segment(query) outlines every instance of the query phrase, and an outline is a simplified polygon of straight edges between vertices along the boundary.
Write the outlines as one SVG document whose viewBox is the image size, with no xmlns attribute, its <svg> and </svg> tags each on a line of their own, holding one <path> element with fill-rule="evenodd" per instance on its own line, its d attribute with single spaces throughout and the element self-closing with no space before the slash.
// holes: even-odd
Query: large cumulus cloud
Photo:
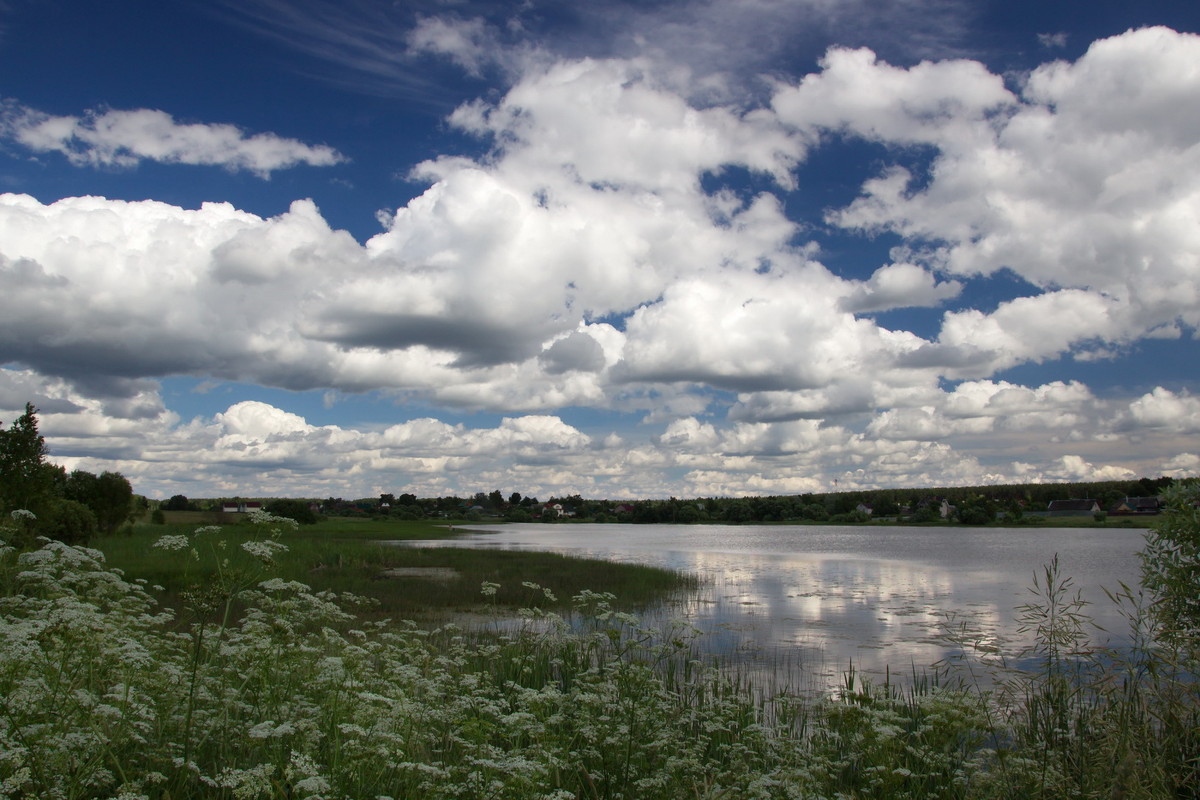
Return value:
<svg viewBox="0 0 1200 800">
<path fill-rule="evenodd" d="M 64 449 L 81 464 L 107 450 L 131 474 L 156 464 L 197 463 L 211 486 L 282 481 L 298 494 L 347 494 L 351 486 L 391 489 L 398 474 L 430 494 L 517 473 L 539 494 L 561 489 L 614 496 L 801 491 L 879 483 L 979 482 L 1183 470 L 1196 446 L 1195 399 L 1178 388 L 1149 389 L 1124 398 L 1100 398 L 1075 381 L 1028 388 L 999 379 L 1000 370 L 1069 354 L 1090 359 L 1148 336 L 1192 336 L 1200 320 L 1199 135 L 1200 37 L 1149 28 L 1098 42 L 1079 61 L 1048 63 L 1014 83 L 967 59 L 894 67 L 866 49 L 833 49 L 814 73 L 795 83 L 775 83 L 769 107 L 702 104 L 648 59 L 531 59 L 502 96 L 461 106 L 448 122 L 483 143 L 483 155 L 435 157 L 412 170 L 424 191 L 387 217 L 385 230 L 364 243 L 330 226 L 314 203 L 302 199 L 268 219 L 217 202 L 196 208 L 82 196 L 49 202 L 11 193 L 0 197 L 0 363 L 8 364 L 0 398 L 36 398 Z M 311 424 L 284 408 L 240 403 L 210 418 L 178 420 L 164 407 L 156 380 L 177 374 L 290 389 L 381 390 L 399 399 L 500 413 L 505 422 L 475 429 L 423 418 L 380 432 Z M 811 227 L 789 216 L 786 199 L 804 188 L 796 169 L 836 136 L 883 144 L 891 162 L 844 208 L 830 209 L 824 222 L 849 232 L 897 236 L 891 260 L 847 278 L 823 262 Z M 562 420 L 570 406 L 642 413 L 637 439 L 577 429 Z M 1023 278 L 1031 294 L 987 307 L 967 308 L 970 284 L 1003 269 Z M 953 304 L 934 335 L 921 335 L 876 313 Z M 122 432 L 135 423 L 150 432 L 143 446 Z"/>
<path fill-rule="evenodd" d="M 996 309 L 948 312 L 939 341 L 923 353 L 924 362 L 967 377 L 980 377 L 1015 364 L 1092 351 L 1096 342 L 1120 345 L 1148 335 L 1175 335 L 1200 323 L 1200 231 L 1194 223 L 1200 202 L 1200 130 L 1195 111 L 1200 93 L 1200 36 L 1149 27 L 1098 41 L 1077 62 L 1054 62 L 1035 69 L 1013 91 L 975 62 L 924 63 L 904 70 L 879 61 L 868 51 L 831 50 L 821 72 L 777 92 L 773 103 L 781 118 L 803 131 L 837 131 L 889 144 L 916 144 L 934 148 L 935 154 L 926 175 L 899 161 L 865 184 L 859 200 L 828 215 L 831 222 L 854 230 L 895 232 L 908 241 L 900 253 L 910 262 L 963 279 L 1009 269 L 1043 291 L 1035 296 L 1006 302 Z"/>
</svg>

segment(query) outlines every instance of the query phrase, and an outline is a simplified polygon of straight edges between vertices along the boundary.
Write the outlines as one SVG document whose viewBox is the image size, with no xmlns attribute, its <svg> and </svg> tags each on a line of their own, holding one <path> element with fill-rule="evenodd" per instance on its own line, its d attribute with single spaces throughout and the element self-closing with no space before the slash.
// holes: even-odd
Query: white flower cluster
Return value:
<svg viewBox="0 0 1200 800">
<path fill-rule="evenodd" d="M 858 797 L 921 798 L 1117 796 L 1116 791 L 1080 791 L 1074 784 L 1078 754 L 1128 738 L 1100 729 L 1094 741 L 1085 741 L 1083 686 L 1067 684 L 1072 725 L 1050 726 L 1054 741 L 1039 737 L 1020 709 L 991 707 L 989 694 L 924 686 L 904 693 L 849 684 L 841 697 L 765 696 L 742 676 L 726 674 L 697 660 L 684 632 L 644 630 L 632 615 L 612 611 L 611 595 L 583 591 L 574 600 L 579 615 L 572 626 L 546 626 L 541 619 L 502 635 L 475 639 L 452 625 L 435 631 L 352 618 L 333 595 L 275 577 L 239 594 L 240 618 L 218 628 L 205 617 L 189 622 L 162 611 L 140 585 L 107 568 L 98 552 L 49 541 L 34 552 L 0 555 L 0 799 L 69 798 L 376 798 L 543 800 L 595 797 L 673 800 L 684 796 L 768 800 Z M 1198 704 L 1193 671 L 1171 685 L 1170 702 L 1193 713 Z M 1027 697 L 1055 689 L 1052 683 L 1024 685 Z M 1138 696 L 1150 716 L 1164 710 Z"/>
<path fill-rule="evenodd" d="M 253 540 L 242 543 L 242 549 L 263 563 L 268 565 L 275 563 L 275 556 L 279 553 L 288 551 L 288 547 L 284 544 L 273 539 Z"/>
</svg>

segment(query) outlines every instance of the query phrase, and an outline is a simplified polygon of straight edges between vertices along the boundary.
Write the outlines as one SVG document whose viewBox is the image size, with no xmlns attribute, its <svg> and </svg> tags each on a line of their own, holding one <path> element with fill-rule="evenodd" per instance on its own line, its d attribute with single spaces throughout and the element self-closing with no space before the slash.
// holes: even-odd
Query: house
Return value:
<svg viewBox="0 0 1200 800">
<path fill-rule="evenodd" d="M 1109 510 L 1109 514 L 1120 515 L 1133 515 L 1158 514 L 1162 510 L 1160 497 L 1126 497 L 1120 502 L 1116 504 Z"/>
<path fill-rule="evenodd" d="M 916 512 L 919 513 L 923 510 L 932 507 L 941 519 L 948 519 L 955 509 L 946 498 L 933 496 L 922 498 L 917 505 Z"/>
<path fill-rule="evenodd" d="M 1051 501 L 1047 510 L 1049 516 L 1092 516 L 1102 510 L 1098 502 L 1092 499 L 1069 499 Z"/>
<path fill-rule="evenodd" d="M 870 504 L 865 502 L 861 502 L 857 505 L 855 510 L 869 516 L 873 516 L 873 506 Z"/>
<path fill-rule="evenodd" d="M 255 501 L 243 501 L 236 500 L 232 501 L 222 501 L 222 513 L 247 513 L 262 510 L 262 503 Z"/>
</svg>

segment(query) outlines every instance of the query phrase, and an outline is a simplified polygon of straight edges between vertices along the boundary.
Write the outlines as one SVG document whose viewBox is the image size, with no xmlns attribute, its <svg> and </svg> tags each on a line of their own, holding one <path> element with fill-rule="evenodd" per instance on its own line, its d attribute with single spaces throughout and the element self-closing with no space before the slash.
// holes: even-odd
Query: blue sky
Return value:
<svg viewBox="0 0 1200 800">
<path fill-rule="evenodd" d="M 1200 473 L 1200 397 L 1196 370 L 1200 296 L 1200 11 L 1195 3 L 746 0 L 649 2 L 235 2 L 11 2 L 0 10 L 0 419 L 12 421 L 28 400 L 38 406 L 53 460 L 70 468 L 121 470 L 147 496 L 369 496 L 386 491 L 432 496 L 492 491 L 618 498 L 803 493 L 856 488 L 1107 479 Z"/>
</svg>

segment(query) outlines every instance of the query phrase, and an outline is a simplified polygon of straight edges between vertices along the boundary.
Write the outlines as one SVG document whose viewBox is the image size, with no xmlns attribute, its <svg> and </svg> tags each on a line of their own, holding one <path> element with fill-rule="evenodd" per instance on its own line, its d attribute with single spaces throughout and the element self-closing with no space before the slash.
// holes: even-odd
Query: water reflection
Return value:
<svg viewBox="0 0 1200 800">
<path fill-rule="evenodd" d="M 948 625 L 964 624 L 1014 648 L 1022 644 L 1013 609 L 1033 598 L 1028 590 L 1036 573 L 1055 556 L 1091 605 L 1090 612 L 1107 633 L 1097 632 L 1095 642 L 1122 643 L 1120 615 L 1104 597 L 1102 587 L 1117 589 L 1119 582 L 1137 583 L 1141 531 L 1096 529 L 982 529 L 794 526 L 534 525 L 484 526 L 456 540 L 411 543 L 415 545 L 545 550 L 622 562 L 641 563 L 692 572 L 704 578 L 704 588 L 651 615 L 652 623 L 678 617 L 701 630 L 704 649 L 752 669 L 785 670 L 799 681 L 827 685 L 838 682 L 848 668 L 877 677 L 931 665 L 954 652 L 942 636 Z"/>
</svg>

